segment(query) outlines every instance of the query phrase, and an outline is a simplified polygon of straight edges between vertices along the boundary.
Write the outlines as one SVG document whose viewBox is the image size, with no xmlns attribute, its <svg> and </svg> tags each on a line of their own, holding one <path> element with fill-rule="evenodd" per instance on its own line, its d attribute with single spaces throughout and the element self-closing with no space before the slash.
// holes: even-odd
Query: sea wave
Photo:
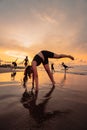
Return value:
<svg viewBox="0 0 87 130">
<path fill-rule="evenodd" d="M 75 65 L 77 66 L 72 66 L 72 67 L 67 69 L 66 72 L 67 73 L 79 75 L 87 75 L 87 65 Z M 63 71 L 65 70 L 60 68 L 58 71 L 59 72 L 65 72 Z M 57 71 L 56 71 L 56 72 L 57 72 Z"/>
</svg>

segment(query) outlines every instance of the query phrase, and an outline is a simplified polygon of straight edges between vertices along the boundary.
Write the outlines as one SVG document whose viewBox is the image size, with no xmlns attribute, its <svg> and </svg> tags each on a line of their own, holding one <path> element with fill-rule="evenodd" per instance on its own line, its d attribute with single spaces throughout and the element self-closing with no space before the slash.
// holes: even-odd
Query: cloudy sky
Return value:
<svg viewBox="0 0 87 130">
<path fill-rule="evenodd" d="M 33 56 L 39 51 L 45 49 L 52 51 L 56 53 L 61 53 L 70 54 L 74 56 L 78 61 L 85 63 L 87 63 L 87 0 L 0 0 L 0 59 L 12 59 L 10 58 L 17 57 L 22 58 L 26 56 L 27 54 L 31 60 Z"/>
</svg>

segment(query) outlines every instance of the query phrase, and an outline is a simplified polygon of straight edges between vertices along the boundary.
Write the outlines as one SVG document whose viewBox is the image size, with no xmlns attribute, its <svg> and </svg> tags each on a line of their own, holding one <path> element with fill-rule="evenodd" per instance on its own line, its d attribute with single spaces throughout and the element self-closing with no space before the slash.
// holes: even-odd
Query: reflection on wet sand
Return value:
<svg viewBox="0 0 87 130">
<path fill-rule="evenodd" d="M 23 80 L 23 72 L 17 72 L 16 76 L 14 81 L 11 81 L 11 73 L 6 73 L 0 74 L 0 105 L 1 103 L 0 110 L 0 122 L 1 130 L 7 130 L 5 129 L 14 130 L 12 129 L 19 130 L 41 130 L 43 129 L 48 130 L 46 129 L 55 130 L 69 130 L 73 129 L 79 130 L 83 130 L 87 129 L 87 116 L 86 112 L 87 108 L 87 84 L 86 86 L 87 80 L 87 76 L 78 75 L 74 75 L 66 73 L 54 73 L 55 79 L 59 84 L 57 85 L 56 83 L 55 87 L 52 87 L 46 76 L 48 76 L 43 72 L 45 71 L 40 71 L 41 74 L 40 79 L 41 84 L 39 87 L 39 91 L 35 92 L 35 90 L 29 91 L 31 86 L 31 82 L 30 80 L 27 84 L 28 87 L 21 88 L 23 87 L 22 85 L 24 84 L 20 84 Z M 17 87 L 20 86 L 22 87 Z M 21 98 L 21 103 L 20 101 Z"/>
<path fill-rule="evenodd" d="M 65 83 L 66 79 L 66 73 L 65 71 L 64 76 L 60 83 L 60 87 L 63 87 Z"/>
<path fill-rule="evenodd" d="M 15 80 L 16 72 L 16 70 L 12 70 L 14 71 L 11 73 L 11 79 L 14 80 Z"/>
<path fill-rule="evenodd" d="M 64 71 L 64 74 L 61 80 L 61 77 L 59 82 L 56 82 L 55 86 L 57 87 L 57 86 L 61 88 L 63 88 L 65 86 L 66 80 L 66 73 Z"/>
<path fill-rule="evenodd" d="M 41 123 L 50 119 L 56 116 L 57 116 L 57 114 L 63 113 L 57 110 L 55 110 L 51 112 L 46 112 L 46 105 L 47 105 L 49 100 L 50 100 L 52 94 L 55 88 L 54 85 L 50 90 L 50 91 L 46 93 L 42 102 L 38 104 L 36 104 L 36 102 L 38 98 L 38 91 L 34 92 L 32 91 L 29 91 L 28 93 L 27 88 L 25 90 L 23 94 L 21 99 L 21 103 L 22 103 L 24 107 L 28 109 L 30 114 L 33 119 L 34 117 L 34 119 L 37 123 Z"/>
</svg>

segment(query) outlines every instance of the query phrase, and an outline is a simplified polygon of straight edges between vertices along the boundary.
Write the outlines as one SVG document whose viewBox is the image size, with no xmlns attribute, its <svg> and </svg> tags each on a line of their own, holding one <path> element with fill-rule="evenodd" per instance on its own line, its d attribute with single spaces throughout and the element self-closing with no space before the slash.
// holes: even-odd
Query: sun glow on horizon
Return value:
<svg viewBox="0 0 87 130">
<path fill-rule="evenodd" d="M 20 1 L 16 0 L 14 2 L 11 0 L 1 0 L 0 3 L 0 59 L 3 60 L 15 60 L 16 58 L 20 59 L 18 61 L 25 58 L 25 56 L 28 56 L 30 61 L 32 60 L 33 56 L 41 50 L 47 50 L 55 52 L 53 53 L 67 54 L 71 55 L 75 57 L 75 59 L 73 62 L 67 59 L 58 60 L 58 65 L 63 60 L 67 63 L 69 62 L 75 64 L 87 64 L 87 31 L 86 27 L 87 19 L 87 5 L 86 1 L 81 1 L 79 2 L 78 0 L 74 1 L 63 1 L 63 2 L 58 0 L 50 1 L 51 0 L 45 1 L 41 1 L 41 2 L 38 0 L 34 1 L 28 0 L 26 2 L 22 0 L 21 4 Z M 74 4 L 74 10 L 73 8 L 72 4 L 73 6 Z"/>
<path fill-rule="evenodd" d="M 16 57 L 17 58 L 18 57 L 23 59 L 23 58 L 28 54 L 23 52 L 21 53 L 17 51 L 6 51 L 5 54 L 9 56 Z"/>
<path fill-rule="evenodd" d="M 29 61 L 31 61 L 31 57 L 26 53 L 24 52 L 12 51 L 6 51 L 5 54 L 9 57 L 11 58 L 9 59 L 13 59 L 13 58 L 17 59 L 17 57 L 19 61 L 23 61 L 27 55 L 29 59 Z"/>
</svg>

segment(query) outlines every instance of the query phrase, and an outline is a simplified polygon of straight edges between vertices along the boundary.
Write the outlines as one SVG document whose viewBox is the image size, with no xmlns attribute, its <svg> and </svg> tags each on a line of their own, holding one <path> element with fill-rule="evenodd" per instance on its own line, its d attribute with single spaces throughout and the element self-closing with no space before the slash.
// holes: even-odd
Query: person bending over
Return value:
<svg viewBox="0 0 87 130">
<path fill-rule="evenodd" d="M 57 54 L 53 52 L 45 50 L 40 51 L 39 53 L 35 55 L 32 61 L 32 62 L 31 66 L 27 66 L 27 68 L 26 68 L 24 73 L 25 77 L 24 79 L 28 79 L 27 78 L 28 75 L 30 79 L 32 76 L 32 88 L 34 88 L 34 82 L 35 84 L 36 90 L 38 90 L 38 84 L 39 86 L 38 81 L 38 77 L 37 66 L 38 66 L 42 63 L 51 81 L 53 86 L 55 86 L 55 83 L 53 75 L 51 71 L 50 72 L 49 62 L 49 58 L 54 58 L 58 59 L 63 58 L 71 58 L 69 59 L 74 60 L 74 57 L 70 55 L 62 54 Z"/>
</svg>

